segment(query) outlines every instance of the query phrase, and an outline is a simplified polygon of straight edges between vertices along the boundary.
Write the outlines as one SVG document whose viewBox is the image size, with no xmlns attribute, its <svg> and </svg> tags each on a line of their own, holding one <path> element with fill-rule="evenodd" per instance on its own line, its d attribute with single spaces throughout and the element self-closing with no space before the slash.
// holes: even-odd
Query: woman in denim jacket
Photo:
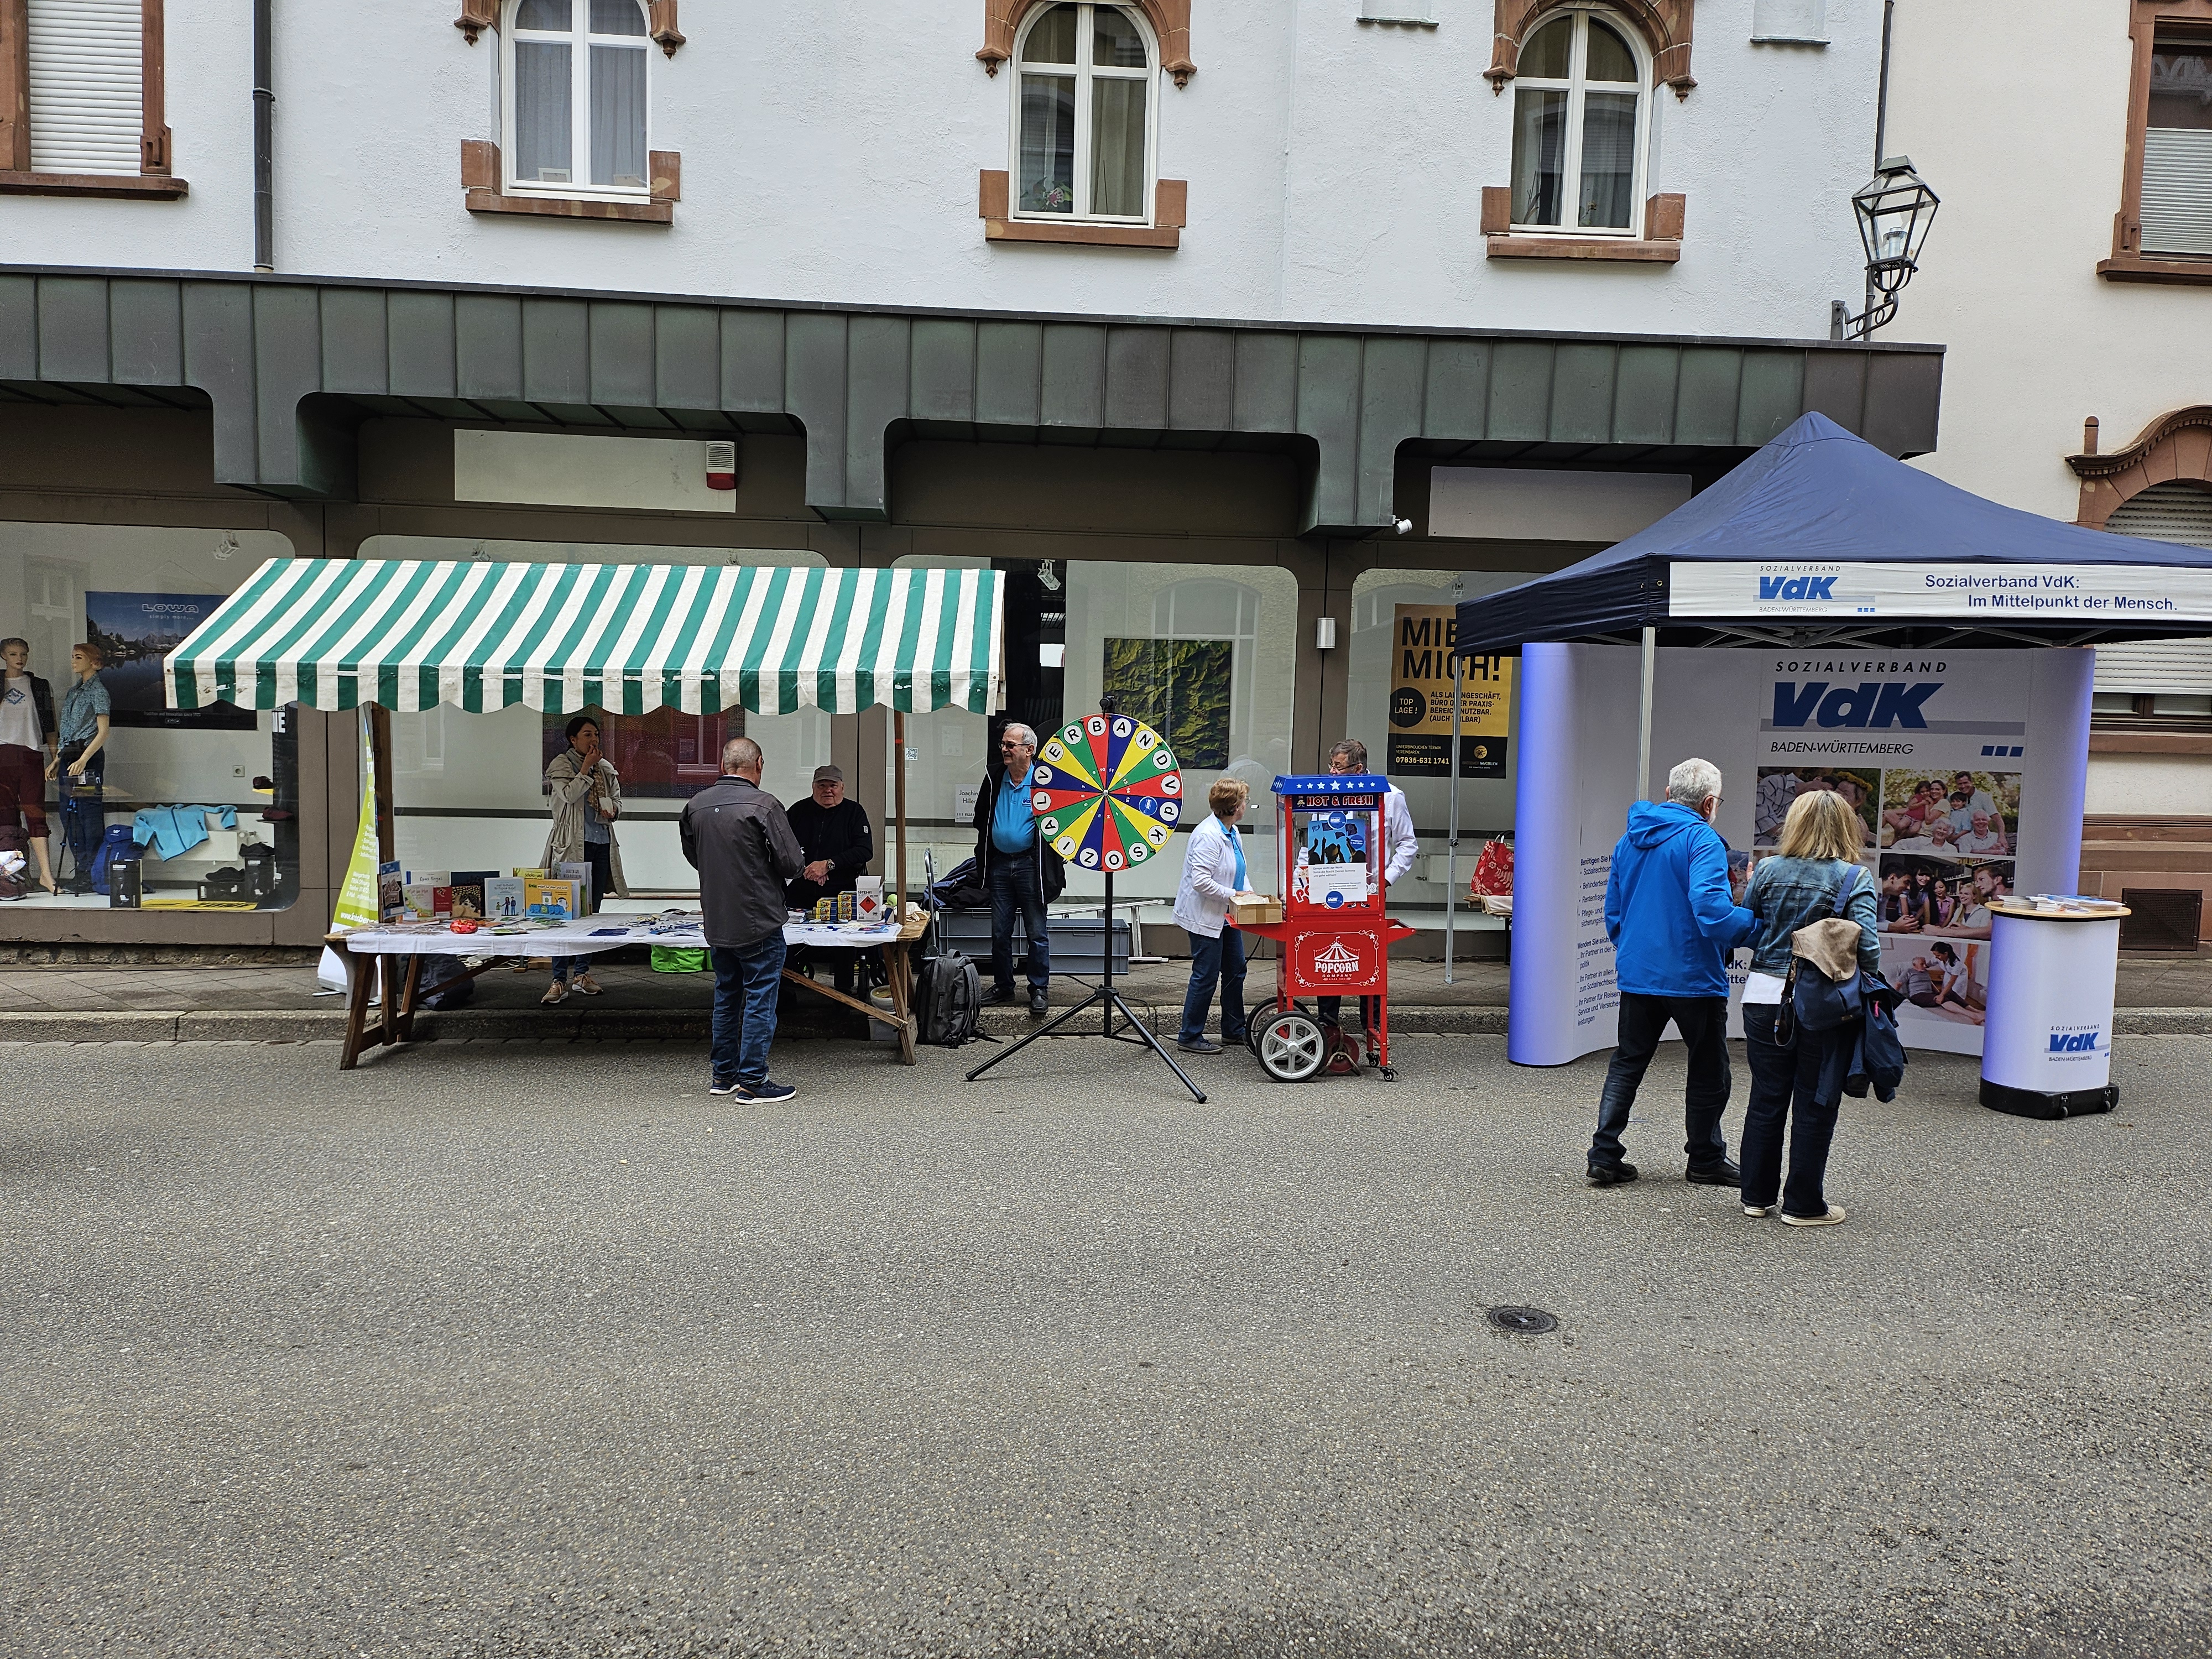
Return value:
<svg viewBox="0 0 2212 1659">
<path fill-rule="evenodd" d="M 1832 915 L 1839 882 L 1851 883 L 1850 897 L 1841 914 L 1860 925 L 1857 964 L 1867 972 L 1879 972 L 1880 955 L 1875 883 L 1856 861 L 1862 845 L 1862 822 L 1845 799 L 1832 791 L 1802 794 L 1791 805 L 1779 838 L 1778 854 L 1759 864 L 1741 902 L 1759 921 L 1742 1010 L 1752 1086 L 1740 1152 L 1745 1214 L 1765 1217 L 1773 1207 L 1781 1182 L 1784 1119 L 1790 1119 L 1790 1172 L 1781 1195 L 1781 1219 L 1792 1225 L 1831 1225 L 1845 1219 L 1845 1211 L 1826 1200 L 1823 1182 L 1842 1090 L 1838 1051 L 1847 1057 L 1854 1031 L 1849 1024 L 1826 1031 L 1798 1030 L 1790 1048 L 1775 1042 L 1784 981 L 1792 964 L 1791 936 L 1796 930 Z"/>
</svg>

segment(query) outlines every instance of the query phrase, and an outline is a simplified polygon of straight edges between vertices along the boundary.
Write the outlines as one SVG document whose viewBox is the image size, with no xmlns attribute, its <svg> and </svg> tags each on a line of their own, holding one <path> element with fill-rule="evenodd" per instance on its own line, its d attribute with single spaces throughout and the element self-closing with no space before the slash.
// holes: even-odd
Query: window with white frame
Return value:
<svg viewBox="0 0 2212 1659">
<path fill-rule="evenodd" d="M 647 102 L 651 39 L 642 0 L 510 0 L 507 27 L 502 32 L 503 142 L 509 188 L 518 191 L 627 199 L 649 194 Z"/>
<path fill-rule="evenodd" d="M 1133 8 L 1085 3 L 1058 3 L 1032 11 L 1016 46 L 1013 211 L 1016 216 L 1148 223 L 1152 207 L 1156 45 L 1149 27 Z"/>
<path fill-rule="evenodd" d="M 1521 47 L 1515 87 L 1511 219 L 1516 230 L 1595 232 L 1633 235 L 1639 227 L 1644 149 L 1644 94 L 1647 70 L 1632 31 L 1599 10 L 1578 8 L 1552 14 Z"/>
</svg>

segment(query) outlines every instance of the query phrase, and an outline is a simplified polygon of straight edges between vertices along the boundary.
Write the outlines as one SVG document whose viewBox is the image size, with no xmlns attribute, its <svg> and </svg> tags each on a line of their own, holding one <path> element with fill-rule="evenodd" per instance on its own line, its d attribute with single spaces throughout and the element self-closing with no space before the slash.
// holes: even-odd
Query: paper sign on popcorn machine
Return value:
<svg viewBox="0 0 2212 1659">
<path fill-rule="evenodd" d="M 1301 1081 L 1321 1072 L 1334 1054 L 1353 1056 L 1344 1070 L 1357 1069 L 1356 1040 L 1337 1036 L 1300 998 L 1334 997 L 1371 1000 L 1366 1059 L 1387 1079 L 1395 1075 L 1388 1056 L 1388 951 L 1391 942 L 1413 936 L 1414 928 L 1386 917 L 1387 889 L 1380 878 L 1386 779 L 1368 774 L 1277 776 L 1272 787 L 1279 802 L 1278 890 L 1282 896 L 1282 920 L 1274 922 L 1237 921 L 1241 931 L 1278 942 L 1278 987 L 1274 1006 L 1249 1021 L 1251 1045 L 1264 1070 L 1280 1081 Z"/>
</svg>

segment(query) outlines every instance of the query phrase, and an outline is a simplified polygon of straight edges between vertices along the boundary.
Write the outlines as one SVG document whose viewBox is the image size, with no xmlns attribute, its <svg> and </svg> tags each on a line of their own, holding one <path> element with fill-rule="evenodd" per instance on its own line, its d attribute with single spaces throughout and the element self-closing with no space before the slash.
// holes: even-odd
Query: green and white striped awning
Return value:
<svg viewBox="0 0 2212 1659">
<path fill-rule="evenodd" d="M 593 708 L 635 715 L 665 705 L 702 714 L 738 707 L 764 714 L 811 707 L 849 714 L 878 703 L 912 713 L 952 707 L 988 714 L 1000 704 L 1002 587 L 999 573 L 983 570 L 270 559 L 164 660 L 170 706 L 186 709 L 222 702 L 264 709 L 295 702 L 328 711 L 374 702 L 400 711 L 449 704 L 479 713 L 517 703 L 557 714 Z"/>
</svg>

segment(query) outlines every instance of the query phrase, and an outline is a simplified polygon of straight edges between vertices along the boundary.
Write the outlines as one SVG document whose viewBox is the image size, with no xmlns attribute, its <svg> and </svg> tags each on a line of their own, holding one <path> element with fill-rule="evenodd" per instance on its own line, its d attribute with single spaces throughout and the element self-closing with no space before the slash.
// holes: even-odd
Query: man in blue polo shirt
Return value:
<svg viewBox="0 0 2212 1659">
<path fill-rule="evenodd" d="M 985 1003 L 1003 1004 L 1016 1000 L 1012 934 L 1018 913 L 1026 934 L 1030 1013 L 1040 1018 L 1047 1012 L 1049 975 L 1048 903 L 1065 885 L 1062 861 L 1037 833 L 1029 785 L 1038 741 L 1033 730 L 1022 723 L 1008 722 L 1001 732 L 999 763 L 988 769 L 977 799 L 974 823 L 978 836 L 976 862 L 992 900 L 994 986 L 984 996 Z"/>
</svg>

